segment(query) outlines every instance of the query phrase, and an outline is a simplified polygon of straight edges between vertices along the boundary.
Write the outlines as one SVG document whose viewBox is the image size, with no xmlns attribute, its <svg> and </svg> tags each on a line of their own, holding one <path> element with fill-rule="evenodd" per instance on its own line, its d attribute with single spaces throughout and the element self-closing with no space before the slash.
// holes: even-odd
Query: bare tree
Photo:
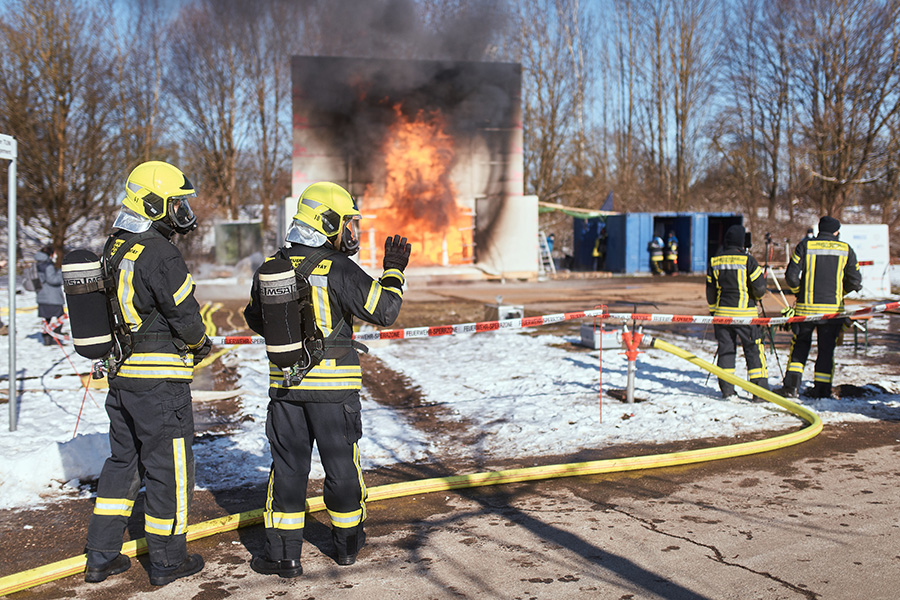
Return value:
<svg viewBox="0 0 900 600">
<path fill-rule="evenodd" d="M 240 150 L 247 141 L 250 127 L 248 113 L 251 91 L 245 77 L 245 62 L 249 58 L 243 51 L 244 36 L 247 32 L 243 20 L 250 17 L 250 5 L 236 0 L 198 0 L 192 4 L 181 9 L 172 27 L 172 39 L 169 46 L 168 66 L 165 86 L 180 122 L 184 149 L 197 163 L 194 168 L 202 174 L 204 195 L 215 200 L 214 208 L 221 207 L 229 217 L 236 219 L 242 200 L 239 185 Z"/>
<path fill-rule="evenodd" d="M 723 107 L 712 124 L 711 142 L 729 169 L 726 184 L 734 191 L 739 203 L 752 222 L 761 201 L 766 201 L 769 220 L 774 219 L 778 200 L 784 184 L 783 175 L 786 171 L 784 153 L 790 84 L 790 70 L 788 48 L 789 24 L 785 15 L 784 2 L 766 3 L 759 0 L 745 0 L 735 7 L 726 27 L 731 34 L 726 40 L 721 81 Z"/>
<path fill-rule="evenodd" d="M 672 209 L 683 210 L 689 206 L 689 194 L 697 164 L 700 132 L 705 123 L 703 114 L 713 93 L 712 81 L 718 65 L 717 47 L 720 18 L 718 5 L 710 0 L 691 0 L 673 3 L 673 30 L 669 42 L 669 56 L 673 77 L 672 112 L 674 120 L 675 146 L 675 192 Z"/>
<path fill-rule="evenodd" d="M 14 0 L 0 22 L 0 129 L 17 136 L 19 145 L 18 163 L 20 215 L 27 222 L 34 222 L 48 232 L 55 248 L 62 249 L 70 239 L 70 230 L 77 224 L 89 224 L 105 213 L 118 198 L 111 191 L 121 177 L 119 165 L 119 139 L 117 125 L 117 89 L 109 82 L 114 80 L 113 60 L 108 56 L 107 17 L 111 12 L 111 3 L 80 0 Z"/>
<path fill-rule="evenodd" d="M 171 17 L 162 6 L 162 0 L 137 0 L 123 6 L 112 15 L 117 20 L 111 30 L 116 58 L 115 81 L 120 97 L 120 126 L 124 164 L 132 166 L 153 159 L 165 158 L 167 112 L 168 105 L 162 98 L 163 66 L 163 48 L 167 46 L 167 27 L 158 27 Z M 141 39 L 140 43 L 135 43 L 134 32 L 151 30 L 154 34 Z"/>
<path fill-rule="evenodd" d="M 799 0 L 794 15 L 796 52 L 794 70 L 797 77 L 795 96 L 799 101 L 801 123 L 810 199 L 819 212 L 839 217 L 856 189 L 880 176 L 884 168 L 883 157 L 877 152 L 880 138 L 887 134 L 887 128 L 900 109 L 900 5 L 896 0 Z"/>
<path fill-rule="evenodd" d="M 572 194 L 572 190 L 564 190 L 569 171 L 572 146 L 568 144 L 579 130 L 577 103 L 583 101 L 583 96 L 579 96 L 579 76 L 575 68 L 578 62 L 574 32 L 583 14 L 572 12 L 577 5 L 567 3 L 563 0 L 527 0 L 516 5 L 516 23 L 513 52 L 523 65 L 523 112 L 526 135 L 525 160 L 525 180 L 527 189 L 546 201 Z M 574 149 L 584 146 L 576 142 Z M 587 76 L 582 73 L 582 85 Z"/>
</svg>

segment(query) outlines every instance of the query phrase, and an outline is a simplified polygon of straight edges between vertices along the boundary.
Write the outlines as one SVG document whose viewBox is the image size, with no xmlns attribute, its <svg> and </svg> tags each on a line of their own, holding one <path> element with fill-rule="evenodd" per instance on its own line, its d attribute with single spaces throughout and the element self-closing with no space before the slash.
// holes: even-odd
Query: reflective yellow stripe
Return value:
<svg viewBox="0 0 900 600">
<path fill-rule="evenodd" d="M 362 509 L 347 513 L 341 513 L 329 510 L 328 511 L 333 526 L 340 528 L 350 528 L 358 526 L 362 519 Z"/>
<path fill-rule="evenodd" d="M 361 365 L 345 365 L 341 366 L 320 364 L 311 370 L 307 376 L 327 378 L 331 378 L 336 377 L 340 378 L 345 377 L 361 377 Z M 283 377 L 282 370 L 273 363 L 269 362 L 270 374 L 273 377 Z"/>
<path fill-rule="evenodd" d="M 267 528 L 274 528 L 273 519 L 273 498 L 274 466 L 271 467 L 268 481 L 265 507 L 264 512 L 264 526 Z"/>
<path fill-rule="evenodd" d="M 94 508 L 93 513 L 98 515 L 109 516 L 119 516 L 130 517 L 133 507 L 134 501 L 124 498 L 109 498 L 97 497 Z"/>
<path fill-rule="evenodd" d="M 788 372 L 797 372 L 802 373 L 804 367 L 804 363 L 796 362 L 790 362 L 788 366 Z"/>
<path fill-rule="evenodd" d="M 192 380 L 193 366 L 190 360 L 186 365 L 184 360 L 180 355 L 163 353 L 135 353 L 127 360 L 119 371 L 119 376 L 134 378 L 161 378 L 185 380 Z"/>
<path fill-rule="evenodd" d="M 283 387 L 283 377 L 280 381 L 270 381 L 270 387 L 295 390 L 312 390 L 317 391 L 340 390 L 361 390 L 361 379 L 341 381 L 342 380 L 327 380 L 315 381 L 304 378 L 299 385 L 286 387 Z"/>
<path fill-rule="evenodd" d="M 270 527 L 283 530 L 299 530 L 304 528 L 305 522 L 305 512 L 290 513 L 272 512 L 269 517 L 271 523 Z"/>
<path fill-rule="evenodd" d="M 745 308 L 721 306 L 715 307 L 715 316 L 738 317 L 757 317 L 758 315 L 755 305 L 752 307 L 745 307 Z"/>
<path fill-rule="evenodd" d="M 362 473 L 358 444 L 353 443 L 353 462 L 357 473 L 360 489 L 360 508 L 350 512 L 340 512 L 328 510 L 332 525 L 339 528 L 349 528 L 356 527 L 366 519 L 366 508 L 365 501 L 367 497 L 367 492 Z"/>
<path fill-rule="evenodd" d="M 367 489 L 364 482 L 360 461 L 360 457 L 358 444 L 354 442 L 353 447 L 354 464 L 356 469 L 361 491 L 361 499 L 360 503 L 362 512 L 361 521 L 365 521 L 367 515 L 366 504 L 365 502 L 367 498 Z"/>
<path fill-rule="evenodd" d="M 174 519 L 161 519 L 145 513 L 145 532 L 147 533 L 166 536 L 171 535 L 174 523 Z"/>
<path fill-rule="evenodd" d="M 800 303 L 798 302 L 795 306 L 795 315 L 829 314 L 839 312 L 844 308 L 840 305 L 834 304 L 818 304 Z"/>
<path fill-rule="evenodd" d="M 392 268 L 384 271 L 381 280 L 382 280 L 388 277 L 393 277 L 399 279 L 401 283 L 401 285 L 405 284 L 405 275 L 398 269 Z"/>
<path fill-rule="evenodd" d="M 194 374 L 193 363 L 186 364 L 183 358 L 176 354 L 166 354 L 158 352 L 142 352 L 131 355 L 119 371 L 119 377 L 126 377 L 139 378 L 182 379 L 191 380 Z"/>
<path fill-rule="evenodd" d="M 364 307 L 365 310 L 371 314 L 374 313 L 381 295 L 382 287 L 377 281 L 373 281 L 370 288 Z"/>
<path fill-rule="evenodd" d="M 135 294 L 133 281 L 134 271 L 134 262 L 123 260 L 120 265 L 117 293 L 123 316 L 133 331 L 137 330 L 142 325 L 142 320 L 134 305 Z"/>
<path fill-rule="evenodd" d="M 175 496 L 176 500 L 175 527 L 174 534 L 178 535 L 186 532 L 187 528 L 188 499 L 187 480 L 187 466 L 185 442 L 184 438 L 176 438 L 172 440 L 173 446 L 173 457 L 175 477 Z"/>
<path fill-rule="evenodd" d="M 312 300 L 315 314 L 318 326 L 322 331 L 323 335 L 327 337 L 332 331 L 334 324 L 332 321 L 331 309 L 327 287 L 314 286 L 312 289 Z"/>
<path fill-rule="evenodd" d="M 194 281 L 190 273 L 188 273 L 184 281 L 177 291 L 172 295 L 176 306 L 181 305 L 179 304 L 189 297 L 193 290 L 194 285 Z"/>
</svg>

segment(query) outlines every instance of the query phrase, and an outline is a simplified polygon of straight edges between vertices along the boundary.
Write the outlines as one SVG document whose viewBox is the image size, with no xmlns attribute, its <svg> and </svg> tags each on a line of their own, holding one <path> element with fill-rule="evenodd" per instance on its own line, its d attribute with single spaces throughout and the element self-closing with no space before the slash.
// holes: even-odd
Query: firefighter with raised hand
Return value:
<svg viewBox="0 0 900 600">
<path fill-rule="evenodd" d="M 110 455 L 100 473 L 96 501 L 87 534 L 86 582 L 99 582 L 130 567 L 130 559 L 121 553 L 124 532 L 143 479 L 145 487 L 144 526 L 150 562 L 149 578 L 152 585 L 162 585 L 200 571 L 205 563 L 199 554 L 187 555 L 186 542 L 188 514 L 194 486 L 193 425 L 190 385 L 193 368 L 212 348 L 193 293 L 195 285 L 180 252 L 171 241 L 175 233 L 186 234 L 197 227 L 188 199 L 196 195 L 194 187 L 180 170 L 166 162 L 150 161 L 137 166 L 127 178 L 124 201 L 102 255 L 115 290 L 119 310 L 129 332 L 116 332 L 123 362 L 110 372 L 106 410 L 110 420 Z"/>
<path fill-rule="evenodd" d="M 316 323 L 326 343 L 323 360 L 298 380 L 287 380 L 282 370 L 272 363 L 266 431 L 272 455 L 264 512 L 266 539 L 264 553 L 251 559 L 251 568 L 257 572 L 289 578 L 302 575 L 301 556 L 308 480 L 313 444 L 317 445 L 325 475 L 323 496 L 331 523 L 336 562 L 340 565 L 352 565 L 365 541 L 364 530 L 366 489 L 363 481 L 358 444 L 363 432 L 360 411 L 361 368 L 357 350 L 366 348 L 352 340 L 354 317 L 381 326 L 390 326 L 399 314 L 411 244 L 397 236 L 386 238 L 382 276 L 376 281 L 350 258 L 359 248 L 358 225 L 359 211 L 348 191 L 331 182 L 317 182 L 306 188 L 298 199 L 297 212 L 285 239 L 287 244 L 268 261 L 287 259 L 298 272 L 308 272 Z M 254 276 L 250 302 L 243 313 L 250 328 L 266 337 L 268 350 L 274 336 L 267 334 L 266 308 L 261 302 L 260 277 L 265 265 Z M 307 259 L 315 265 L 302 266 Z"/>
<path fill-rule="evenodd" d="M 757 261 L 745 248 L 745 228 L 740 225 L 733 225 L 726 230 L 723 248 L 711 259 L 707 274 L 706 293 L 711 315 L 719 317 L 758 317 L 756 302 L 767 293 L 765 276 Z M 736 361 L 736 351 L 738 342 L 743 349 L 749 381 L 769 390 L 767 367 L 762 336 L 762 329 L 759 325 L 714 324 L 715 337 L 718 343 L 717 365 L 730 373 L 734 372 Z M 719 387 L 724 399 L 736 397 L 734 385 L 719 378 Z"/>
<path fill-rule="evenodd" d="M 797 299 L 794 308 L 794 314 L 798 316 L 835 313 L 844 310 L 844 294 L 862 289 L 862 281 L 855 252 L 849 244 L 838 239 L 840 222 L 833 217 L 823 216 L 818 223 L 819 234 L 814 238 L 805 238 L 796 246 L 785 273 L 785 280 Z M 831 397 L 834 371 L 834 353 L 838 337 L 846 319 L 829 319 L 816 322 L 792 323 L 793 334 L 788 368 L 781 388 L 777 391 L 784 397 L 797 397 L 804 367 L 811 347 L 813 330 L 817 333 L 818 351 L 814 369 L 814 386 L 809 395 L 816 398 Z"/>
</svg>

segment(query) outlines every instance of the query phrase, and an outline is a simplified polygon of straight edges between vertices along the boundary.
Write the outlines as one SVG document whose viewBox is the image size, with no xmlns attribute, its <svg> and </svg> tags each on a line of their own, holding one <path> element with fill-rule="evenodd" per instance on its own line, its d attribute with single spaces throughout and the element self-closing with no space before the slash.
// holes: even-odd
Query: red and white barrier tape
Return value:
<svg viewBox="0 0 900 600">
<path fill-rule="evenodd" d="M 583 318 L 598 318 L 617 321 L 644 321 L 660 323 L 738 324 L 769 325 L 773 326 L 788 323 L 809 322 L 879 313 L 889 310 L 900 309 L 900 302 L 891 302 L 838 313 L 775 318 L 725 317 L 639 313 L 607 313 L 600 309 L 503 320 L 472 323 L 355 333 L 353 338 L 358 341 L 393 340 L 433 337 L 469 333 L 475 333 L 537 326 Z M 265 340 L 260 336 L 211 336 L 211 342 L 218 345 L 265 344 Z"/>
</svg>

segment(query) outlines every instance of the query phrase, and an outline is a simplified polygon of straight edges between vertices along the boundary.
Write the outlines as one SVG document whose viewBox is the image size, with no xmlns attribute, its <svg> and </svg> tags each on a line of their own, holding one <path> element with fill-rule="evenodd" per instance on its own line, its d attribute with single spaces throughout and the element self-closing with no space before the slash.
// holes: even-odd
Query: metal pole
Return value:
<svg viewBox="0 0 900 600">
<path fill-rule="evenodd" d="M 16 303 L 15 299 L 16 283 L 16 242 L 17 238 L 16 225 L 16 142 L 14 138 L 10 138 L 11 142 L 11 155 L 8 173 L 8 288 L 9 298 L 8 302 L 9 312 L 8 337 L 9 343 L 9 396 L 8 400 L 9 408 L 9 431 L 17 431 L 17 406 L 16 347 Z"/>
<path fill-rule="evenodd" d="M 635 366 L 636 368 L 635 360 L 629 358 L 627 364 L 627 373 L 626 396 L 626 402 L 630 404 L 634 403 Z"/>
</svg>

